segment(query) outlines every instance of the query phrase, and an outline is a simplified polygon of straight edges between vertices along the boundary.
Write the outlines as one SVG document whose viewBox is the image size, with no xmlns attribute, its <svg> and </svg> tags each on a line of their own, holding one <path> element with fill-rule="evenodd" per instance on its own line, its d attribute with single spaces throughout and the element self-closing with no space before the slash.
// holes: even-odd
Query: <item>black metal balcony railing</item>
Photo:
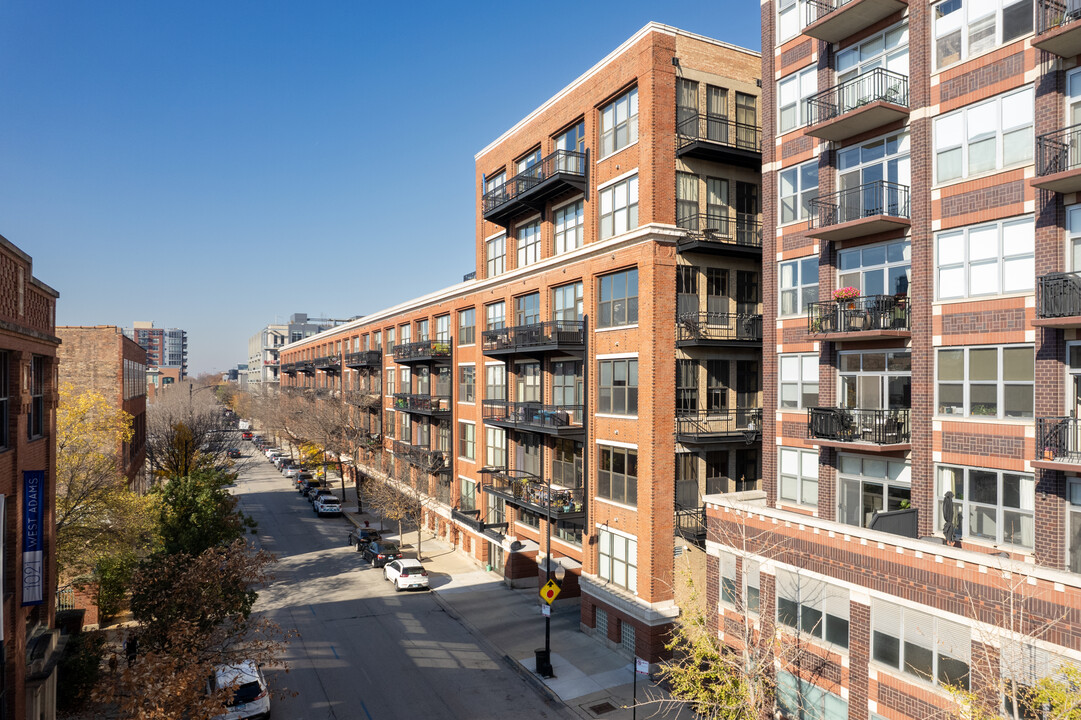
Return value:
<svg viewBox="0 0 1081 720">
<path fill-rule="evenodd" d="M 396 361 L 449 359 L 451 355 L 451 338 L 444 340 L 428 340 L 396 345 L 393 350 L 393 354 Z"/>
<path fill-rule="evenodd" d="M 380 391 L 359 390 L 347 391 L 345 396 L 347 401 L 351 404 L 365 408 L 377 407 L 381 402 L 382 397 Z"/>
<path fill-rule="evenodd" d="M 345 365 L 354 368 L 380 366 L 383 353 L 377 350 L 365 351 L 345 354 Z"/>
<path fill-rule="evenodd" d="M 485 193 L 482 198 L 483 212 L 487 213 L 518 198 L 544 181 L 558 174 L 565 174 L 585 177 L 587 167 L 587 153 L 564 150 L 557 150 L 530 168 L 510 178 L 503 184 Z"/>
<path fill-rule="evenodd" d="M 1078 418 L 1068 417 L 1042 417 L 1036 419 L 1036 460 L 1050 460 L 1081 464 L 1081 422 Z"/>
<path fill-rule="evenodd" d="M 910 312 L 909 299 L 905 296 L 873 295 L 858 297 L 850 300 L 808 303 L 808 331 L 813 334 L 818 334 L 883 330 L 910 331 Z"/>
<path fill-rule="evenodd" d="M 431 474 L 445 473 L 450 472 L 450 453 L 419 446 L 415 446 L 399 440 L 393 440 L 391 449 L 392 453 L 417 468 Z"/>
<path fill-rule="evenodd" d="M 909 106 L 908 77 L 882 68 L 875 68 L 808 98 L 809 122 L 811 126 L 828 121 L 847 113 L 877 101 L 882 101 L 905 107 Z"/>
<path fill-rule="evenodd" d="M 485 486 L 485 492 L 498 495 L 509 501 L 544 515 L 548 513 L 550 496 L 552 518 L 585 513 L 585 487 L 567 488 L 547 484 L 534 474 L 525 471 L 503 468 L 487 468 L 481 471 L 490 478 L 490 483 Z"/>
<path fill-rule="evenodd" d="M 750 247 L 761 248 L 762 244 L 761 224 L 758 215 L 749 213 L 735 213 L 734 221 L 728 214 L 704 213 L 693 213 L 677 217 L 676 225 L 694 236 L 694 240 L 699 240 Z"/>
<path fill-rule="evenodd" d="M 1081 316 L 1081 273 L 1051 273 L 1038 277 L 1038 283 L 1037 318 L 1060 318 Z"/>
<path fill-rule="evenodd" d="M 280 372 L 286 374 L 291 375 L 295 375 L 297 371 L 296 367 L 294 363 L 283 363 L 280 367 Z"/>
<path fill-rule="evenodd" d="M 680 315 L 677 319 L 677 341 L 744 341 L 753 342 L 762 340 L 762 318 L 761 314 L 697 312 Z"/>
<path fill-rule="evenodd" d="M 881 445 L 905 444 L 910 442 L 909 409 L 863 409 L 828 407 L 809 408 L 808 419 L 808 437 L 845 442 L 863 442 Z"/>
<path fill-rule="evenodd" d="M 410 412 L 433 413 L 445 412 L 449 413 L 451 408 L 451 396 L 445 396 L 402 393 L 396 393 L 394 397 L 394 407 Z"/>
<path fill-rule="evenodd" d="M 295 368 L 299 371 L 307 374 L 311 374 L 315 372 L 315 367 L 313 362 L 309 361 L 300 361 L 295 364 Z"/>
<path fill-rule="evenodd" d="M 495 351 L 525 349 L 540 347 L 567 348 L 584 346 L 585 338 L 585 321 L 555 320 L 493 330 L 485 330 L 482 334 L 483 351 Z"/>
<path fill-rule="evenodd" d="M 706 536 L 706 515 L 704 506 L 694 507 L 685 507 L 676 502 L 675 507 L 675 530 L 677 535 L 696 544 L 703 542 Z"/>
<path fill-rule="evenodd" d="M 804 0 L 807 4 L 807 13 L 806 24 L 810 25 L 840 8 L 853 0 Z"/>
<path fill-rule="evenodd" d="M 762 425 L 762 408 L 738 408 L 736 409 L 700 410 L 695 411 L 677 410 L 675 419 L 677 436 L 685 438 L 704 440 L 711 438 L 741 437 L 752 442 L 758 439 Z"/>
<path fill-rule="evenodd" d="M 1072 23 L 1081 19 L 1081 0 L 1036 0 L 1036 34 L 1040 35 Z"/>
<path fill-rule="evenodd" d="M 1037 176 L 1046 176 L 1081 168 L 1081 123 L 1046 134 L 1038 136 L 1036 140 L 1037 154 L 1037 161 L 1036 172 Z"/>
<path fill-rule="evenodd" d="M 809 222 L 810 229 L 831 227 L 839 224 L 882 215 L 908 219 L 910 215 L 909 186 L 881 180 L 845 189 L 811 200 L 811 216 Z"/>
<path fill-rule="evenodd" d="M 337 356 L 323 356 L 325 357 L 316 358 L 313 363 L 317 370 L 334 371 L 340 368 L 340 358 Z"/>
<path fill-rule="evenodd" d="M 725 116 L 709 113 L 701 113 L 687 109 L 680 109 L 677 113 L 678 119 L 676 127 L 677 139 L 677 151 L 696 141 L 707 141 L 734 148 L 756 152 L 761 152 L 762 133 L 760 126 L 737 122 Z"/>
<path fill-rule="evenodd" d="M 526 429 L 552 430 L 557 431 L 564 429 L 574 430 L 582 428 L 584 405 L 547 405 L 530 402 L 514 402 L 498 400 L 484 400 L 482 408 L 482 417 L 485 422 L 498 422 Z"/>
</svg>

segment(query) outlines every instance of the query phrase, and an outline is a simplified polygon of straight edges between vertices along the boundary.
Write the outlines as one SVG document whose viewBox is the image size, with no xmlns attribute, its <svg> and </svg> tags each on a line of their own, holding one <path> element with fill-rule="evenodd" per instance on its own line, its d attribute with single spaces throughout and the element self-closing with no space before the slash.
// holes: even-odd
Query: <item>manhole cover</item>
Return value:
<svg viewBox="0 0 1081 720">
<path fill-rule="evenodd" d="M 611 712 L 617 709 L 612 703 L 606 701 L 589 707 L 590 712 L 598 716 Z"/>
</svg>

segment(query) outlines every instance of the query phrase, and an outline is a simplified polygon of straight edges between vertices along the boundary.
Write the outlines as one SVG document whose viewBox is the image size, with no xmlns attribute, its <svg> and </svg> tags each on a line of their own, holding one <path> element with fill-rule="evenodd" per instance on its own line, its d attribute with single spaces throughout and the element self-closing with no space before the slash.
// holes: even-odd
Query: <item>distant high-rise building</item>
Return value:
<svg viewBox="0 0 1081 720">
<path fill-rule="evenodd" d="M 325 318 L 309 318 L 306 313 L 293 313 L 287 323 L 271 324 L 266 326 L 249 339 L 248 347 L 249 357 L 245 381 L 251 385 L 266 383 L 277 385 L 279 381 L 279 348 L 283 345 L 310 337 L 322 331 L 341 324 L 345 321 Z"/>
<path fill-rule="evenodd" d="M 147 351 L 147 364 L 151 367 L 180 368 L 182 377 L 187 376 L 187 334 L 185 330 L 174 328 L 155 328 L 152 322 L 142 321 L 135 321 L 132 328 L 124 330 L 125 335 L 134 340 Z"/>
</svg>

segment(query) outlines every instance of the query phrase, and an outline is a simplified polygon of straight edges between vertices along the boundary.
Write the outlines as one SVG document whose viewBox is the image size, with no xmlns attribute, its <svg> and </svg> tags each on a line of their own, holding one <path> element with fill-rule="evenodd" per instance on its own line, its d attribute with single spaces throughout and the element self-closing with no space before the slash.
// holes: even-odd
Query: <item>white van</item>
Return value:
<svg viewBox="0 0 1081 720">
<path fill-rule="evenodd" d="M 260 719 L 265 720 L 270 717 L 270 694 L 264 677 L 259 667 L 253 661 L 245 661 L 239 664 L 218 666 L 209 684 L 208 691 L 214 693 L 229 687 L 233 687 L 233 697 L 227 701 L 228 712 L 217 716 L 212 720 L 239 720 Z"/>
</svg>

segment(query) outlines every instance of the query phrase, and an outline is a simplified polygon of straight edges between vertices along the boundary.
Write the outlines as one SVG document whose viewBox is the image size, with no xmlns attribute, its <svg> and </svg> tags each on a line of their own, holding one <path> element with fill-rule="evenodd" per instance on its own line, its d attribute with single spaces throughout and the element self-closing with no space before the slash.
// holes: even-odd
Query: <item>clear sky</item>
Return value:
<svg viewBox="0 0 1081 720">
<path fill-rule="evenodd" d="M 661 2 L 409 2 L 329 1 L 3 0 L 0 4 L 0 233 L 33 257 L 35 275 L 61 292 L 56 320 L 60 325 L 131 324 L 135 319 L 188 330 L 191 372 L 223 370 L 247 360 L 247 339 L 264 325 L 294 313 L 343 318 L 365 314 L 457 282 L 473 268 L 474 210 L 473 155 L 651 20 L 758 50 L 760 46 L 759 3 L 748 0 Z"/>
</svg>

